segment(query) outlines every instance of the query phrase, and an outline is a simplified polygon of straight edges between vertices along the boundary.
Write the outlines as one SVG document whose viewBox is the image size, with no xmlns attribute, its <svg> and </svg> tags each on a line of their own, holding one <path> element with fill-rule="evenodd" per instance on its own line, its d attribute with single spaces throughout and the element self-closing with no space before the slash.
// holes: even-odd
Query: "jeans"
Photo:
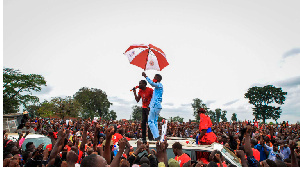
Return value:
<svg viewBox="0 0 300 169">
<path fill-rule="evenodd" d="M 143 140 L 146 140 L 146 136 L 147 124 L 148 120 L 149 110 L 148 108 L 142 108 L 142 136 Z M 148 130 L 148 139 L 150 140 L 154 139 L 153 138 L 152 134 L 149 127 Z"/>
<path fill-rule="evenodd" d="M 152 133 L 153 137 L 154 138 L 155 138 L 159 137 L 158 124 L 157 122 L 159 114 L 161 110 L 161 108 L 150 108 L 150 113 L 148 117 L 148 125 Z"/>
</svg>

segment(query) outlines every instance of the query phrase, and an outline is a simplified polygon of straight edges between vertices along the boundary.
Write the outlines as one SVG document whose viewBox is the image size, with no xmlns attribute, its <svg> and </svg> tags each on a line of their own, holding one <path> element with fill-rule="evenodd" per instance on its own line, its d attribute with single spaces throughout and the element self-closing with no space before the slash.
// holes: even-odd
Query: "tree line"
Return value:
<svg viewBox="0 0 300 169">
<path fill-rule="evenodd" d="M 62 118 L 67 117 L 76 117 L 80 116 L 84 118 L 89 118 L 100 117 L 104 119 L 110 119 L 115 120 L 117 117 L 115 110 L 108 110 L 112 104 L 108 99 L 106 93 L 100 89 L 84 87 L 80 88 L 73 96 L 68 96 L 64 98 L 59 97 L 55 97 L 50 100 L 45 100 L 41 103 L 39 102 L 39 98 L 31 93 L 34 92 L 39 92 L 42 90 L 42 86 L 46 86 L 46 81 L 42 75 L 34 74 L 22 74 L 19 70 L 15 70 L 12 68 L 3 68 L 3 114 L 14 113 L 18 113 L 20 105 L 23 105 L 24 109 L 28 111 L 31 116 L 50 117 L 58 117 Z M 280 118 L 282 111 L 279 105 L 283 105 L 286 98 L 287 92 L 283 92 L 281 87 L 278 88 L 272 85 L 268 85 L 263 87 L 252 87 L 244 94 L 244 98 L 248 99 L 249 103 L 253 105 L 253 115 L 255 120 L 261 120 L 265 123 L 266 118 L 276 120 Z M 207 115 L 211 117 L 212 122 L 220 122 L 220 120 L 227 123 L 228 119 L 226 118 L 227 111 L 220 108 L 211 111 L 201 99 L 195 98 L 191 105 L 193 109 L 193 116 L 195 117 L 195 121 L 199 122 L 200 118 L 197 112 L 198 108 L 203 108 L 207 110 Z M 140 106 L 132 106 L 132 119 L 135 120 L 141 119 L 142 109 Z M 173 121 L 183 122 L 184 118 L 177 116 L 172 118 Z M 230 121 L 237 121 L 237 113 L 233 113 Z M 159 121 L 164 117 L 159 116 Z"/>
<path fill-rule="evenodd" d="M 117 117 L 115 110 L 108 110 L 112 104 L 108 99 L 106 93 L 100 89 L 83 87 L 78 90 L 73 96 L 68 96 L 64 98 L 58 97 L 51 98 L 51 100 L 45 100 L 40 103 L 39 98 L 31 93 L 34 92 L 40 92 L 43 86 L 47 86 L 46 81 L 42 75 L 33 74 L 25 75 L 27 74 L 22 74 L 19 70 L 15 70 L 11 68 L 3 68 L 3 113 L 6 114 L 13 113 L 17 113 L 21 105 L 28 111 L 30 116 L 33 117 L 37 116 L 42 117 L 58 117 L 62 118 L 69 117 L 76 117 L 80 116 L 84 118 L 89 118 L 100 117 L 103 119 L 110 119 L 115 120 Z"/>
</svg>

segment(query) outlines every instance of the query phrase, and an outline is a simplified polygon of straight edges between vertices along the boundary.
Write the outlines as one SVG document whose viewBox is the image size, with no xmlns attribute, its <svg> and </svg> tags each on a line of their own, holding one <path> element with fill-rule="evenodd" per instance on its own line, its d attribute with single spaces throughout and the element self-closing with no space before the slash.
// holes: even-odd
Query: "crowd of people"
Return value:
<svg viewBox="0 0 300 169">
<path fill-rule="evenodd" d="M 197 144 L 201 143 L 200 139 L 201 133 L 199 129 L 199 123 L 185 122 L 181 123 L 172 121 L 168 123 L 167 132 L 164 141 L 156 141 L 156 150 L 149 149 L 149 143 L 142 141 L 142 121 L 135 121 L 123 120 L 115 121 L 84 119 L 75 119 L 71 120 L 38 118 L 34 119 L 28 118 L 23 127 L 18 129 L 19 137 L 17 141 L 13 141 L 8 139 L 6 131 L 4 131 L 3 152 L 3 167 L 43 167 L 47 166 L 51 167 L 104 167 L 108 166 L 115 167 L 147 166 L 154 167 L 170 167 L 174 166 L 187 167 L 205 167 L 213 166 L 217 167 L 234 166 L 224 159 L 221 152 L 216 150 L 205 156 L 197 153 L 197 161 L 192 161 L 188 154 L 182 151 L 182 144 L 177 142 L 170 146 L 168 144 L 168 137 L 174 137 L 191 138 L 195 139 Z M 216 142 L 221 144 L 236 155 L 240 160 L 241 166 L 262 167 L 273 167 L 277 166 L 286 167 L 296 167 L 300 166 L 300 149 L 297 143 L 299 140 L 300 128 L 300 124 L 263 124 L 255 125 L 249 122 L 221 122 L 217 123 L 212 123 L 211 132 L 215 133 L 216 138 Z M 26 144 L 25 149 L 21 146 L 29 133 L 41 134 L 46 136 L 51 139 L 52 144 L 35 146 L 32 141 Z M 172 148 L 175 158 L 168 159 L 167 148 Z M 128 141 L 132 139 L 137 139 L 137 147 L 134 149 Z M 161 134 L 162 122 L 158 122 L 158 127 Z M 143 152 L 143 156 L 139 155 Z"/>
</svg>

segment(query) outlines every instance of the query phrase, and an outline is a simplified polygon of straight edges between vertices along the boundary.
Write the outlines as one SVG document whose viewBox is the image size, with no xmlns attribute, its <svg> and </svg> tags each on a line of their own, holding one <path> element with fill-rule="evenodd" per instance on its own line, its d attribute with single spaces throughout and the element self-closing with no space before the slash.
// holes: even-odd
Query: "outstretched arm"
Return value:
<svg viewBox="0 0 300 169">
<path fill-rule="evenodd" d="M 159 83 L 155 83 L 148 77 L 147 76 L 144 71 L 142 74 L 142 76 L 144 76 L 145 77 L 149 84 L 153 87 L 159 87 Z"/>
<path fill-rule="evenodd" d="M 111 163 L 111 165 L 109 166 L 114 167 L 119 167 L 120 161 L 120 159 L 124 151 L 126 145 L 126 141 L 124 140 L 127 138 L 124 138 L 120 139 L 118 143 L 119 145 L 119 150 L 117 154 Z"/>
<path fill-rule="evenodd" d="M 106 140 L 104 153 L 103 156 L 106 160 L 109 165 L 111 162 L 111 151 L 110 144 L 112 136 L 114 132 L 114 127 L 112 126 L 105 131 L 106 136 Z"/>
</svg>

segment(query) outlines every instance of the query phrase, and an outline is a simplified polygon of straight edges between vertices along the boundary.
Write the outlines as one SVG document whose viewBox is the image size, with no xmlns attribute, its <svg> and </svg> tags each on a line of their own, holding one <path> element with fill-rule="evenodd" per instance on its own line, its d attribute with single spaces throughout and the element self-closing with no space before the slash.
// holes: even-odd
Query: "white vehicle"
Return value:
<svg viewBox="0 0 300 169">
<path fill-rule="evenodd" d="M 37 134 L 33 134 L 29 133 L 25 139 L 25 140 L 22 145 L 22 150 L 25 151 L 26 147 L 25 147 L 28 142 L 33 142 L 33 145 L 34 143 L 35 147 L 37 147 L 41 144 L 43 143 L 45 145 L 51 144 L 51 139 L 43 135 Z M 17 141 L 19 137 L 19 134 L 17 133 L 5 133 L 7 134 L 7 138 L 14 141 Z M 25 133 L 24 134 L 25 136 Z"/>
<path fill-rule="evenodd" d="M 214 143 L 210 145 L 199 145 L 195 144 L 195 140 L 190 138 L 184 139 L 185 138 L 173 137 L 167 137 L 168 141 L 167 141 L 169 145 L 167 151 L 168 159 L 172 158 L 176 157 L 175 156 L 172 149 L 172 145 L 176 142 L 178 142 L 182 144 L 182 149 L 184 153 L 188 154 L 191 158 L 192 161 L 197 161 L 198 157 L 196 152 L 211 152 L 215 150 L 219 150 L 224 157 L 227 162 L 234 165 L 238 167 L 242 167 L 242 165 L 240 162 L 238 157 L 232 152 L 221 144 L 217 143 Z M 148 141 L 149 143 L 149 148 L 151 149 L 155 149 L 156 147 L 156 142 L 154 141 Z M 135 148 L 137 147 L 136 140 L 131 140 L 133 141 L 129 141 L 130 145 Z"/>
</svg>

